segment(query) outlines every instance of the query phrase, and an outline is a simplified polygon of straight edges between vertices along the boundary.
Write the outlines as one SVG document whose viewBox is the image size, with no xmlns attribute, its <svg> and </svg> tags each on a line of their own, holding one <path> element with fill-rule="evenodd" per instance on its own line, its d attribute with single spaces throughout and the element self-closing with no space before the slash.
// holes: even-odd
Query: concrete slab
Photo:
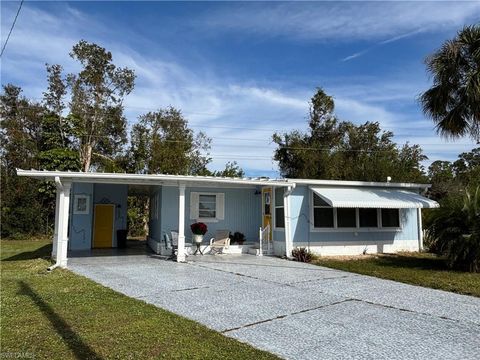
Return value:
<svg viewBox="0 0 480 360">
<path fill-rule="evenodd" d="M 382 358 L 399 359 L 478 359 L 480 339 L 480 299 L 335 270 L 271 257 L 257 257 L 249 255 L 189 256 L 187 263 L 180 264 L 148 254 L 129 255 L 107 254 L 103 256 L 90 256 L 74 257 L 69 260 L 70 269 L 112 289 L 182 315 L 239 340 L 289 359 L 378 359 Z"/>
</svg>

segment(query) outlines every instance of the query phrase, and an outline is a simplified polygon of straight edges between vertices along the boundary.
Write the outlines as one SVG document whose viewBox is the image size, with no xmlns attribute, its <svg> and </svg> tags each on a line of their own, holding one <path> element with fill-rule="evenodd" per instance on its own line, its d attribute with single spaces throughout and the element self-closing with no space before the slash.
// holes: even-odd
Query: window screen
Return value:
<svg viewBox="0 0 480 360">
<path fill-rule="evenodd" d="M 399 214 L 399 209 L 381 209 L 382 227 L 400 227 Z"/>
<path fill-rule="evenodd" d="M 355 228 L 356 226 L 356 209 L 354 208 L 337 208 L 337 227 L 342 228 Z"/>
<path fill-rule="evenodd" d="M 199 197 L 199 217 L 202 218 L 215 218 L 216 216 L 216 195 L 204 195 L 200 194 Z"/>
<path fill-rule="evenodd" d="M 377 227 L 378 225 L 377 213 L 377 209 L 364 208 L 360 208 L 359 211 L 360 227 Z"/>
</svg>

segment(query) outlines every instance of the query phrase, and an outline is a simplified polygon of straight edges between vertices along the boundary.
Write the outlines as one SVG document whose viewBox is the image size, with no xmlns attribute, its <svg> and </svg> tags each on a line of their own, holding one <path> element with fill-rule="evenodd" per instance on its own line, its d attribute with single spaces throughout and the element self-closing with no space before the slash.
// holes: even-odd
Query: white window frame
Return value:
<svg viewBox="0 0 480 360">
<path fill-rule="evenodd" d="M 201 192 L 190 192 L 190 219 L 206 223 L 215 223 L 224 220 L 225 202 L 225 193 Z M 215 196 L 215 218 L 211 217 L 207 218 L 203 217 L 200 217 L 200 199 L 199 201 L 201 195 L 211 196 Z M 192 204 L 194 198 L 198 199 L 197 204 Z M 194 207 L 195 215 L 199 215 L 197 216 L 192 215 L 192 207 Z"/>
<path fill-rule="evenodd" d="M 84 194 L 75 194 L 74 196 L 73 209 L 73 214 L 84 215 L 86 215 L 90 213 L 90 195 Z M 80 199 L 85 199 L 86 201 L 86 209 L 84 210 L 79 210 L 78 208 L 78 204 Z"/>
<path fill-rule="evenodd" d="M 388 231 L 390 229 L 397 230 L 401 230 L 402 228 L 401 214 L 404 209 L 394 209 L 398 210 L 398 222 L 399 226 L 397 227 L 383 227 L 383 224 L 381 210 L 383 209 L 379 208 L 381 209 L 378 209 L 378 218 L 379 228 L 383 229 Z"/>
<path fill-rule="evenodd" d="M 273 206 L 272 216 L 273 224 L 273 229 L 276 231 L 284 231 L 285 229 L 285 227 L 277 227 L 276 224 L 276 209 L 279 208 L 283 208 L 284 210 L 284 218 L 285 216 L 285 209 L 283 199 L 281 205 L 276 206 L 276 189 L 278 188 L 272 188 Z"/>
<path fill-rule="evenodd" d="M 355 208 L 356 212 L 356 227 L 345 227 L 339 228 L 337 220 L 337 207 L 329 207 L 333 209 L 333 227 L 325 228 L 327 227 L 314 227 L 314 196 L 315 194 L 312 190 L 310 196 L 309 200 L 310 208 L 310 231 L 313 232 L 373 232 L 377 231 L 388 232 L 399 232 L 403 230 L 403 225 L 401 219 L 401 215 L 402 209 L 398 209 L 399 219 L 399 227 L 383 227 L 381 219 L 381 208 L 377 208 L 377 227 L 360 227 L 360 223 L 359 208 Z"/>
</svg>

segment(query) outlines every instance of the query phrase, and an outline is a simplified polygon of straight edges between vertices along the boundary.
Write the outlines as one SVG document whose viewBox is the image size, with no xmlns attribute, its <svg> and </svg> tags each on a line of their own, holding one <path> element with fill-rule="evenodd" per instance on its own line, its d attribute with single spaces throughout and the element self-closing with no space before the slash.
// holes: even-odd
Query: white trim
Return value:
<svg viewBox="0 0 480 360">
<path fill-rule="evenodd" d="M 304 179 L 295 179 L 287 178 L 286 180 L 289 182 L 299 184 L 321 185 L 338 186 L 363 187 L 391 187 L 408 188 L 427 189 L 431 187 L 431 184 L 405 183 L 378 182 L 351 181 L 335 180 L 326 180 Z"/>
<path fill-rule="evenodd" d="M 221 192 L 190 192 L 190 219 L 202 222 L 209 223 L 216 223 L 224 219 L 225 215 L 225 193 Z M 215 196 L 215 217 L 211 217 L 205 218 L 200 217 L 200 208 L 199 210 L 200 202 L 200 195 Z"/>
<path fill-rule="evenodd" d="M 422 219 L 421 208 L 417 209 L 417 223 L 418 237 L 418 241 L 419 251 L 423 250 L 423 234 L 422 223 Z"/>
<path fill-rule="evenodd" d="M 68 235 L 68 230 L 70 211 L 70 197 L 71 183 L 67 182 L 63 182 L 59 200 L 60 200 L 59 225 L 59 236 L 57 242 L 56 262 L 58 263 L 60 267 L 64 268 L 68 267 L 67 266 L 68 257 L 67 259 L 68 243 L 69 238 Z"/>
<path fill-rule="evenodd" d="M 73 209 L 73 214 L 80 215 L 88 215 L 90 212 L 90 195 L 86 194 L 75 194 L 74 196 Z M 85 199 L 86 201 L 86 206 L 85 210 L 78 210 L 78 203 L 80 199 Z"/>
<path fill-rule="evenodd" d="M 288 259 L 292 256 L 293 245 L 293 241 L 291 227 L 291 194 L 295 188 L 295 184 L 289 188 L 284 194 L 284 205 L 285 227 L 285 235 L 284 233 L 285 241 L 285 254 Z"/>
<path fill-rule="evenodd" d="M 291 184 L 284 179 L 240 178 L 213 177 L 207 176 L 174 175 L 156 174 L 138 174 L 116 173 L 75 172 L 65 171 L 49 171 L 27 170 L 17 169 L 17 175 L 40 178 L 44 178 L 48 180 L 54 180 L 56 176 L 69 181 L 82 182 L 105 183 L 140 184 L 165 185 L 179 186 L 182 184 L 187 184 L 192 187 L 195 186 L 202 186 L 214 184 L 237 185 L 241 186 L 245 185 L 252 186 L 258 185 L 263 186 L 267 185 L 274 186 L 290 186 Z"/>
<path fill-rule="evenodd" d="M 184 231 L 185 223 L 185 190 L 186 186 L 182 183 L 179 187 L 179 197 L 178 199 L 179 203 L 178 224 L 178 235 L 177 258 L 177 262 L 185 262 L 185 229 Z"/>
<path fill-rule="evenodd" d="M 303 179 L 274 179 L 252 178 L 233 178 L 217 177 L 155 174 L 98 173 L 90 172 L 50 171 L 27 170 L 16 169 L 18 176 L 24 176 L 42 178 L 53 180 L 57 177 L 65 178 L 67 181 L 84 182 L 109 183 L 138 184 L 147 184 L 168 185 L 177 186 L 182 183 L 191 186 L 202 186 L 210 184 L 235 185 L 243 186 L 247 185 L 272 186 L 280 186 L 287 187 L 293 184 L 302 184 L 340 186 L 369 187 L 377 187 L 388 188 L 392 187 L 401 188 L 408 188 L 425 190 L 432 186 L 428 184 L 404 183 L 373 182 L 351 181 L 325 180 Z"/>
<path fill-rule="evenodd" d="M 51 255 L 52 259 L 56 260 L 57 248 L 58 240 L 59 236 L 60 208 L 60 195 L 61 189 L 57 182 L 56 191 L 55 213 L 55 221 L 52 251 Z M 59 180 L 58 178 L 58 182 L 60 182 Z"/>
</svg>

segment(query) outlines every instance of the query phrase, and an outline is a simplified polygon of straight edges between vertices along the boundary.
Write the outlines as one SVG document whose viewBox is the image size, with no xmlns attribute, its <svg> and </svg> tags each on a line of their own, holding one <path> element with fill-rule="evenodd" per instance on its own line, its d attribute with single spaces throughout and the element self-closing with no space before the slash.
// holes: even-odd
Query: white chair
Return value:
<svg viewBox="0 0 480 360">
<path fill-rule="evenodd" d="M 230 237 L 229 239 L 230 231 L 228 230 L 217 230 L 214 238 L 211 238 L 210 243 L 210 253 L 213 254 L 219 254 L 223 253 L 224 249 L 227 249 L 230 245 Z"/>
<path fill-rule="evenodd" d="M 175 230 L 170 232 L 171 233 L 172 253 L 172 254 L 176 256 L 176 251 L 178 251 L 178 231 Z M 187 257 L 190 253 L 192 243 L 185 243 L 185 254 Z"/>
</svg>

